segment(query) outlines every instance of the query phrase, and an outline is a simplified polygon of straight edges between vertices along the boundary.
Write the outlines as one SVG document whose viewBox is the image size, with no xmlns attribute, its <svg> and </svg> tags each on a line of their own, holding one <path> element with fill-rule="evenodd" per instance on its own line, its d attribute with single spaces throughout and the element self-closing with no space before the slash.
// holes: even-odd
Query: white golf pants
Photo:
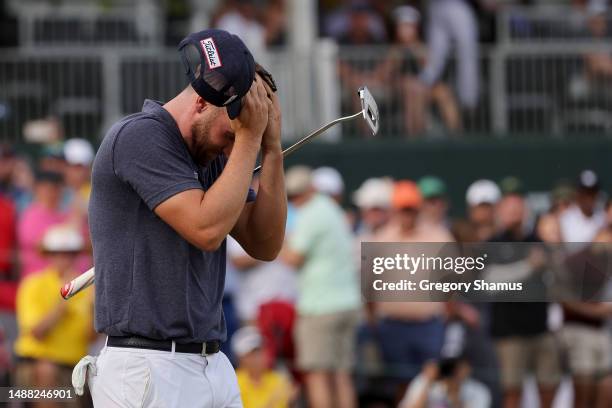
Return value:
<svg viewBox="0 0 612 408">
<path fill-rule="evenodd" d="M 77 372 L 86 375 L 95 408 L 127 408 L 136 407 L 159 408 L 185 408 L 242 407 L 239 389 L 234 369 L 226 356 L 221 352 L 205 356 L 193 354 L 130 348 L 104 347 L 97 358 L 85 357 L 82 361 L 86 365 L 85 369 L 77 367 L 73 375 L 73 385 L 79 381 Z"/>
</svg>

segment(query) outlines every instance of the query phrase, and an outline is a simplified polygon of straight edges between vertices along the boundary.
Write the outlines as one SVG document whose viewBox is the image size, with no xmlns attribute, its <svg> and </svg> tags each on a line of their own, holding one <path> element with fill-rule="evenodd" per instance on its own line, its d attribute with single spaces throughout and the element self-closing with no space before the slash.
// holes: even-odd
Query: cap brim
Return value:
<svg viewBox="0 0 612 408">
<path fill-rule="evenodd" d="M 241 109 L 241 98 L 238 98 L 225 107 L 228 113 L 230 119 L 234 119 L 239 116 Z"/>
</svg>

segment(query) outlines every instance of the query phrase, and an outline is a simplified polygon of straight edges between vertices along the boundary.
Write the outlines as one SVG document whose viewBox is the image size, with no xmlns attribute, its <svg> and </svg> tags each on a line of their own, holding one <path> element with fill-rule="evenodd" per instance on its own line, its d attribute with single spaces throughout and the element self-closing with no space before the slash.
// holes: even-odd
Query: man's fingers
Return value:
<svg viewBox="0 0 612 408">
<path fill-rule="evenodd" d="M 277 87 L 273 77 L 272 76 L 265 68 L 256 62 L 255 67 L 256 73 L 260 76 L 273 92 L 277 92 Z"/>
<path fill-rule="evenodd" d="M 270 85 L 266 80 L 259 75 L 261 74 L 257 74 L 256 77 L 259 76 L 262 80 L 263 85 L 266 90 L 267 96 L 270 100 L 274 101 L 274 98 L 276 98 L 276 96 L 273 89 L 272 89 Z"/>
<path fill-rule="evenodd" d="M 264 98 L 268 98 L 268 93 L 265 87 L 264 82 L 264 81 L 259 80 L 261 81 L 254 81 L 254 83 L 256 83 L 257 88 L 257 92 L 260 97 Z"/>
</svg>

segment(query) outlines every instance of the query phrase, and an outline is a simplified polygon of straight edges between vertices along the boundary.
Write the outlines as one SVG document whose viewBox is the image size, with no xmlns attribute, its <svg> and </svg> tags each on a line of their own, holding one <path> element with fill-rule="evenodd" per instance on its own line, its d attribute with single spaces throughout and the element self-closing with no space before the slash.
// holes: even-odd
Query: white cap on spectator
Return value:
<svg viewBox="0 0 612 408">
<path fill-rule="evenodd" d="M 299 165 L 289 168 L 285 175 L 285 183 L 287 194 L 290 196 L 298 195 L 304 193 L 309 190 L 312 186 L 312 171 L 308 166 Z"/>
<path fill-rule="evenodd" d="M 232 351 L 236 356 L 241 357 L 261 347 L 263 343 L 262 337 L 258 329 L 253 326 L 245 326 L 236 331 L 233 335 L 231 341 Z"/>
<path fill-rule="evenodd" d="M 362 185 L 353 193 L 353 201 L 359 208 L 380 208 L 385 209 L 391 207 L 392 198 L 394 186 L 393 181 L 389 178 L 371 178 L 364 181 Z"/>
<path fill-rule="evenodd" d="M 476 206 L 482 204 L 495 204 L 501 199 L 501 191 L 495 182 L 487 179 L 480 179 L 471 184 L 467 190 L 466 195 L 466 201 L 469 206 Z"/>
<path fill-rule="evenodd" d="M 44 234 L 42 242 L 42 249 L 47 252 L 77 252 L 83 250 L 84 246 L 84 239 L 77 229 L 69 225 L 58 225 L 49 228 Z"/>
<path fill-rule="evenodd" d="M 87 140 L 80 138 L 74 138 L 66 141 L 63 148 L 64 152 L 64 156 L 66 160 L 69 164 L 78 165 L 89 166 L 93 161 L 95 154 L 92 145 Z"/>
<path fill-rule="evenodd" d="M 419 11 L 415 8 L 411 6 L 403 5 L 405 6 L 400 6 L 396 8 L 393 12 L 393 16 L 396 23 L 407 23 L 416 24 L 420 22 L 421 16 Z"/>
<path fill-rule="evenodd" d="M 591 0 L 588 2 L 587 9 L 587 14 L 592 17 L 594 16 L 598 16 L 606 13 L 607 11 L 607 0 Z"/>
<path fill-rule="evenodd" d="M 323 194 L 334 195 L 339 195 L 343 193 L 344 189 L 344 183 L 341 174 L 335 169 L 331 167 L 320 167 L 312 172 L 312 183 L 315 189 Z"/>
</svg>

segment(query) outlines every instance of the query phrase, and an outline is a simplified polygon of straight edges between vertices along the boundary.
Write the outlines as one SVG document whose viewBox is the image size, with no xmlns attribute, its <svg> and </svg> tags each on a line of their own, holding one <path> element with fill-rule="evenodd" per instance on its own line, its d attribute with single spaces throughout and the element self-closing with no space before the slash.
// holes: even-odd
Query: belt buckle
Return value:
<svg viewBox="0 0 612 408">
<path fill-rule="evenodd" d="M 208 356 L 207 351 L 207 343 L 205 342 L 202 343 L 202 348 L 201 355 L 205 357 Z"/>
</svg>

